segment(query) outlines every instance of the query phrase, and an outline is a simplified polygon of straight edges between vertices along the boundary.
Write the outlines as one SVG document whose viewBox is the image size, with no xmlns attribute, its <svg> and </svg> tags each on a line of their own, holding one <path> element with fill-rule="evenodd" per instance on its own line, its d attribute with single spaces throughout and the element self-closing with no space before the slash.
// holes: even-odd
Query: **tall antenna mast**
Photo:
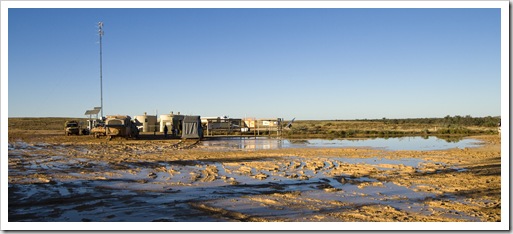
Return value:
<svg viewBox="0 0 513 234">
<path fill-rule="evenodd" d="M 102 76 L 102 37 L 104 33 L 103 28 L 103 22 L 99 22 L 98 24 L 99 30 L 100 48 L 100 80 L 101 98 L 101 116 L 103 120 L 103 93 Z"/>
</svg>

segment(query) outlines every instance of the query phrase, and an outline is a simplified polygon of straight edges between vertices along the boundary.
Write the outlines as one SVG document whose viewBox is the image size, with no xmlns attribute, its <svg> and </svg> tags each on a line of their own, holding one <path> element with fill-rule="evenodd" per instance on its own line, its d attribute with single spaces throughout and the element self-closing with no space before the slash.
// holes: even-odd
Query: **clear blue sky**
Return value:
<svg viewBox="0 0 513 234">
<path fill-rule="evenodd" d="M 496 116 L 501 115 L 501 52 L 500 9 L 14 9 L 10 8 L 8 18 L 8 117 L 83 117 L 86 110 L 100 105 L 99 46 L 97 22 L 104 21 L 103 54 L 103 94 L 105 115 L 116 114 L 140 115 L 144 112 L 163 114 L 171 111 L 204 116 L 257 117 L 276 117 L 304 119 L 355 119 L 443 117 L 447 115 Z"/>
</svg>

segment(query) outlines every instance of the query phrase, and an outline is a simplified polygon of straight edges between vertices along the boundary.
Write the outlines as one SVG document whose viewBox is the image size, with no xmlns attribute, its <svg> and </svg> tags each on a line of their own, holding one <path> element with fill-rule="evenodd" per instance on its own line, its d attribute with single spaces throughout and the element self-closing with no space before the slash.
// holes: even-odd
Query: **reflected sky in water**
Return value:
<svg viewBox="0 0 513 234">
<path fill-rule="evenodd" d="M 483 142 L 473 139 L 462 139 L 458 141 L 453 140 L 449 141 L 432 136 L 427 138 L 421 137 L 380 138 L 368 139 L 335 139 L 331 140 L 325 139 L 273 139 L 261 137 L 253 138 L 255 137 L 216 138 L 205 140 L 201 144 L 213 149 L 269 149 L 292 148 L 328 148 L 351 147 L 366 147 L 383 149 L 388 150 L 419 150 L 423 151 L 432 150 L 441 150 L 453 148 L 459 148 L 476 147 Z"/>
</svg>

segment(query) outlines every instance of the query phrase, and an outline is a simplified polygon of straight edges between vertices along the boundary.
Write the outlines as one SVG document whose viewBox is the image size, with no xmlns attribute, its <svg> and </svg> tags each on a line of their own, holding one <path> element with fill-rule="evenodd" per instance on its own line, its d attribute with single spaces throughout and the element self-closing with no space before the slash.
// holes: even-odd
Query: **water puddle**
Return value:
<svg viewBox="0 0 513 234">
<path fill-rule="evenodd" d="M 53 151 L 55 146 L 26 144 L 21 142 L 9 145 L 9 176 L 19 178 L 16 184 L 9 184 L 9 221 L 235 221 L 257 221 L 250 217 L 264 217 L 268 220 L 287 221 L 315 221 L 320 211 L 326 213 L 372 205 L 382 205 L 430 216 L 432 211 L 424 201 L 439 196 L 436 192 L 424 192 L 415 184 L 404 185 L 387 181 L 387 175 L 422 172 L 426 170 L 448 167 L 453 170 L 465 170 L 440 163 L 416 158 L 391 159 L 376 157 L 364 158 L 324 157 L 305 157 L 287 156 L 271 158 L 230 160 L 224 162 L 207 160 L 165 161 L 107 162 L 78 157 L 69 158 L 62 152 L 53 156 L 40 154 L 43 147 Z M 259 149 L 278 147 L 324 147 L 329 144 L 335 147 L 349 147 L 349 140 L 310 140 L 296 141 L 257 138 L 253 139 L 225 139 L 204 141 L 205 145 L 215 148 Z M 321 221 L 338 221 L 326 214 Z M 465 216 L 465 221 L 476 221 Z M 396 142 L 412 142 L 403 139 Z M 466 147 L 476 142 L 467 142 Z M 85 154 L 90 152 L 76 150 Z"/>
<path fill-rule="evenodd" d="M 259 137 L 211 138 L 201 142 L 201 145 L 212 150 L 241 149 L 249 150 L 266 149 L 297 148 L 324 148 L 355 147 L 366 147 L 390 150 L 418 150 L 422 151 L 431 150 L 440 150 L 454 148 L 459 148 L 476 147 L 483 142 L 473 139 L 462 139 L 458 141 L 454 140 L 445 140 L 432 136 L 428 137 L 411 137 L 389 138 L 359 139 L 335 139 L 331 140 L 323 139 L 278 139 Z"/>
</svg>

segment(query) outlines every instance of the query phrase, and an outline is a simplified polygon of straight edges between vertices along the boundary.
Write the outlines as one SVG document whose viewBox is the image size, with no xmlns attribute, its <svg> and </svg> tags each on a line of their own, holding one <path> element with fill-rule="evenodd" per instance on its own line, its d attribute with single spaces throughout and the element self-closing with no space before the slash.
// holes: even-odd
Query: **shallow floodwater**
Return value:
<svg viewBox="0 0 513 234">
<path fill-rule="evenodd" d="M 199 222 L 212 221 L 256 221 L 250 217 L 261 217 L 271 221 L 318 221 L 319 211 L 331 212 L 371 205 L 384 205 L 415 214 L 431 215 L 433 210 L 424 200 L 439 199 L 436 190 L 420 190 L 421 184 L 404 184 L 391 182 L 387 178 L 403 171 L 425 174 L 441 172 L 431 168 L 433 164 L 441 165 L 444 172 L 458 171 L 462 168 L 443 165 L 437 162 L 416 158 L 386 159 L 377 155 L 364 158 L 335 157 L 331 156 L 305 157 L 291 156 L 220 160 L 110 161 L 81 157 L 90 154 L 104 154 L 104 149 L 96 150 L 70 146 L 16 142 L 9 144 L 9 221 L 61 222 L 108 221 L 120 222 L 129 221 L 138 222 L 161 221 Z M 448 142 L 434 138 L 422 139 L 399 138 L 359 140 L 286 140 L 262 138 L 242 139 L 226 139 L 206 140 L 204 145 L 219 149 L 263 149 L 305 147 L 372 147 L 394 149 L 402 144 L 402 149 L 417 144 L 416 149 L 472 147 L 480 141 L 466 140 L 455 143 Z M 475 217 L 459 215 L 461 221 L 480 221 Z M 324 215 L 322 221 L 341 221 L 328 215 Z M 444 195 L 443 199 L 462 201 L 461 197 L 449 197 Z M 383 144 L 389 140 L 394 143 Z M 420 148 L 419 142 L 425 143 Z"/>
<path fill-rule="evenodd" d="M 212 209 L 224 208 L 231 212 L 242 212 L 251 216 L 276 217 L 290 221 L 300 221 L 307 215 L 314 215 L 317 210 L 290 208 L 285 204 L 274 204 L 271 208 L 264 205 L 268 198 L 260 198 L 268 194 L 302 193 L 297 199 L 317 199 L 361 205 L 368 204 L 381 204 L 402 207 L 409 206 L 410 211 L 423 213 L 428 208 L 420 202 L 412 202 L 436 196 L 430 193 L 415 192 L 413 187 L 401 186 L 367 177 L 356 178 L 344 173 L 332 173 L 338 169 L 362 163 L 379 164 L 374 167 L 386 173 L 387 168 L 379 168 L 382 164 L 395 165 L 410 165 L 416 168 L 426 161 L 415 159 L 390 160 L 379 158 L 362 159 L 330 158 L 310 159 L 295 157 L 284 157 L 279 159 L 245 160 L 226 162 L 197 161 L 148 163 L 144 168 L 128 164 L 123 166 L 126 170 L 118 170 L 107 164 L 94 161 L 85 162 L 97 169 L 89 173 L 68 173 L 76 179 L 47 183 L 9 184 L 9 221 L 162 221 L 235 221 L 228 218 L 224 218 L 198 207 L 197 203 Z M 51 157 L 46 164 L 39 164 L 46 173 L 53 171 L 58 173 L 77 161 L 70 162 L 57 157 Z M 210 176 L 205 172 L 208 167 L 214 170 L 216 175 Z M 27 164 L 26 169 L 37 170 L 37 166 Z M 153 168 L 163 168 L 157 171 Z M 25 172 L 11 172 L 14 174 Z"/>
<path fill-rule="evenodd" d="M 333 147 L 331 148 L 346 147 L 363 147 L 378 148 L 388 150 L 418 150 L 422 151 L 431 150 L 441 150 L 453 148 L 458 148 L 477 147 L 480 141 L 473 139 L 462 139 L 458 141 L 454 140 L 449 141 L 432 136 L 426 138 L 422 137 L 379 138 L 359 139 L 335 139 L 331 140 L 325 139 L 279 139 L 258 137 L 212 138 L 202 142 L 201 145 L 217 149 L 270 149 L 293 148 L 311 148 L 313 147 L 322 148 Z"/>
</svg>

